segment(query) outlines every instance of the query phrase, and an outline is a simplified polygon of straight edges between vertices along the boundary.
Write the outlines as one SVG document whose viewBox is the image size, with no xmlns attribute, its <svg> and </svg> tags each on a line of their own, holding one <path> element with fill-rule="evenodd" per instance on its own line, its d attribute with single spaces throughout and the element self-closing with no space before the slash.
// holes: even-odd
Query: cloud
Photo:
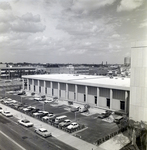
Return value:
<svg viewBox="0 0 147 150">
<path fill-rule="evenodd" d="M 124 11 L 130 11 L 135 9 L 141 6 L 142 5 L 144 0 L 121 0 L 120 4 L 117 8 L 118 13 L 119 12 Z"/>
<path fill-rule="evenodd" d="M 23 19 L 25 21 L 36 22 L 40 22 L 40 15 L 34 15 L 33 17 L 32 13 L 27 13 L 23 15 L 22 15 L 21 19 Z"/>
<path fill-rule="evenodd" d="M 139 26 L 139 28 L 142 28 L 147 27 L 147 19 L 145 19 Z"/>
<path fill-rule="evenodd" d="M 11 9 L 11 7 L 9 3 L 7 2 L 0 2 L 0 9 L 4 10 Z"/>
<path fill-rule="evenodd" d="M 121 36 L 118 34 L 114 34 L 113 33 L 112 38 L 119 38 Z"/>
<path fill-rule="evenodd" d="M 75 10 L 80 10 L 85 11 L 83 10 L 90 11 L 95 10 L 101 7 L 102 7 L 113 4 L 116 0 L 74 0 L 73 3 L 72 9 Z"/>
<path fill-rule="evenodd" d="M 0 33 L 4 33 L 8 31 L 10 28 L 10 24 L 8 24 L 1 22 L 0 25 Z"/>
<path fill-rule="evenodd" d="M 32 32 L 30 33 L 43 32 L 45 30 L 46 26 L 41 24 L 41 23 L 28 22 L 26 21 L 21 20 L 17 20 L 11 24 L 11 29 L 16 32 Z"/>
</svg>

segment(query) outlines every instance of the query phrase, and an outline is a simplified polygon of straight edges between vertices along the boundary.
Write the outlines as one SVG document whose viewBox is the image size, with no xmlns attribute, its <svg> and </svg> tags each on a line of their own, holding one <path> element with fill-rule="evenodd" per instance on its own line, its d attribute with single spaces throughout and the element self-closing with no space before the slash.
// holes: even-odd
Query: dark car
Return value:
<svg viewBox="0 0 147 150">
<path fill-rule="evenodd" d="M 109 117 L 112 113 L 112 112 L 108 110 L 104 112 L 99 115 L 98 114 L 98 118 L 104 119 L 105 118 Z"/>
<path fill-rule="evenodd" d="M 73 112 L 79 111 L 80 106 L 79 108 L 79 106 L 75 106 L 71 107 L 70 111 Z"/>
<path fill-rule="evenodd" d="M 125 119 L 122 117 L 124 116 L 117 116 L 114 120 L 114 121 L 116 124 L 120 124 L 121 120 Z"/>
<path fill-rule="evenodd" d="M 18 95 L 25 95 L 26 93 L 27 92 L 23 91 L 17 94 Z"/>
<path fill-rule="evenodd" d="M 38 108 L 36 108 L 30 111 L 32 114 L 37 112 L 41 109 Z"/>
</svg>

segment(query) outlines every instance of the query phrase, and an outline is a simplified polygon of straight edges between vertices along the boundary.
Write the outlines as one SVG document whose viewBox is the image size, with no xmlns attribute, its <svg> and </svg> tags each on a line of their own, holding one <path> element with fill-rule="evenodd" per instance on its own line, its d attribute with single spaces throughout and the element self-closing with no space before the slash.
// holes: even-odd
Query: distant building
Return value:
<svg viewBox="0 0 147 150">
<path fill-rule="evenodd" d="M 125 57 L 124 60 L 124 65 L 126 66 L 130 66 L 131 62 L 131 57 Z"/>
<path fill-rule="evenodd" d="M 87 74 L 88 76 L 89 72 L 89 67 L 81 65 L 80 66 L 68 65 L 68 66 L 54 67 L 50 67 L 46 68 L 46 72 L 50 74 L 85 74 L 86 75 Z"/>
<path fill-rule="evenodd" d="M 89 70 L 89 74 L 92 75 L 101 75 L 106 76 L 108 72 L 108 68 L 96 67 L 91 67 Z"/>
<path fill-rule="evenodd" d="M 17 78 L 21 78 L 22 75 L 33 75 L 35 72 L 35 68 L 33 67 L 1 67 L 0 70 L 0 78 L 10 79 Z"/>
</svg>

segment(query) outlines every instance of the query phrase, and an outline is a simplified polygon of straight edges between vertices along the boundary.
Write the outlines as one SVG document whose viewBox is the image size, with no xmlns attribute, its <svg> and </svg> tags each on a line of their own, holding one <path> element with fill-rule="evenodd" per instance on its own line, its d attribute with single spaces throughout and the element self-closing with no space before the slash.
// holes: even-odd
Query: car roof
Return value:
<svg viewBox="0 0 147 150">
<path fill-rule="evenodd" d="M 63 120 L 66 121 L 71 121 L 69 119 L 65 119 L 67 120 Z"/>
<path fill-rule="evenodd" d="M 40 131 L 46 131 L 48 129 L 43 128 L 39 128 Z"/>
<path fill-rule="evenodd" d="M 78 124 L 76 122 L 72 122 L 74 123 L 70 123 L 73 124 Z"/>
</svg>

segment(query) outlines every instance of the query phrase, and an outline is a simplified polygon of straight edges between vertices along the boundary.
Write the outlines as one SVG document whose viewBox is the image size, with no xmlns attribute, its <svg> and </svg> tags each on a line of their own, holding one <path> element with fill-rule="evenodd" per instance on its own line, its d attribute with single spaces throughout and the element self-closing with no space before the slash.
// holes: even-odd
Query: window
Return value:
<svg viewBox="0 0 147 150">
<path fill-rule="evenodd" d="M 76 99 L 76 93 L 74 93 L 74 99 Z"/>
<path fill-rule="evenodd" d="M 41 94 L 41 86 L 39 86 L 39 91 Z"/>
<path fill-rule="evenodd" d="M 29 85 L 29 91 L 31 88 L 29 83 Z"/>
<path fill-rule="evenodd" d="M 125 110 L 125 101 L 120 101 L 120 108 L 121 110 Z"/>
<path fill-rule="evenodd" d="M 97 104 L 97 96 L 94 96 L 95 102 L 96 106 Z"/>
<path fill-rule="evenodd" d="M 54 94 L 54 89 L 52 89 L 52 97 Z"/>
<path fill-rule="evenodd" d="M 86 95 L 84 93 L 84 102 L 86 102 Z"/>
<path fill-rule="evenodd" d="M 34 87 L 34 93 L 36 89 L 35 88 L 35 84 Z"/>
<path fill-rule="evenodd" d="M 111 99 L 107 98 L 107 107 L 110 107 L 110 100 Z"/>
</svg>

